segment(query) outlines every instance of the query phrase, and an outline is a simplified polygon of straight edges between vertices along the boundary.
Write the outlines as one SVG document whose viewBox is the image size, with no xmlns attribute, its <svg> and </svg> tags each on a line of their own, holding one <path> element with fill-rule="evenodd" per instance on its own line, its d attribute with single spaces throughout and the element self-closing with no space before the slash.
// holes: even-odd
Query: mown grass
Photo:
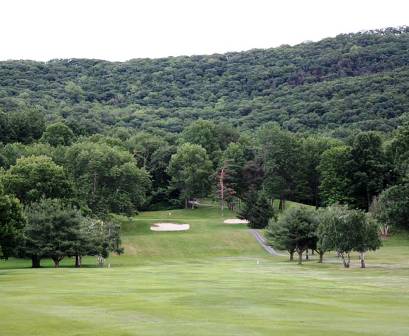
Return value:
<svg viewBox="0 0 409 336">
<path fill-rule="evenodd" d="M 76 269 L 68 267 L 57 269 L 47 267 L 37 270 L 28 269 L 29 261 L 15 260 L 0 263 L 0 336 L 41 335 L 57 336 L 102 335 L 292 335 L 409 335 L 409 238 L 401 234 L 386 241 L 380 250 L 367 256 L 368 269 L 360 270 L 355 255 L 352 269 L 344 270 L 335 255 L 329 255 L 322 266 L 313 259 L 301 266 L 288 262 L 286 257 L 272 257 L 265 254 L 243 225 L 224 225 L 222 220 L 233 216 L 227 213 L 223 219 L 216 209 L 198 209 L 191 211 L 179 210 L 144 213 L 131 219 L 121 217 L 115 218 L 123 224 L 125 255 L 111 257 L 108 261 L 110 268 L 88 268 Z M 192 224 L 189 232 L 153 232 L 149 230 L 151 223 L 166 221 Z M 86 258 L 87 266 L 94 267 L 95 259 Z M 72 265 L 72 260 L 66 260 L 64 265 Z M 44 266 L 52 266 L 47 260 Z"/>
</svg>

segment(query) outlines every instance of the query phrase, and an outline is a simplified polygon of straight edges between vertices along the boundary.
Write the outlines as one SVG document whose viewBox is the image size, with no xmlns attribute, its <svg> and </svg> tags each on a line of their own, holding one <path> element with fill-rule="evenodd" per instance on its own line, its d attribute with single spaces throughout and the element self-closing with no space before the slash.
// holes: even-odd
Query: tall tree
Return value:
<svg viewBox="0 0 409 336">
<path fill-rule="evenodd" d="M 319 167 L 322 155 L 325 151 L 339 143 L 333 139 L 321 136 L 309 136 L 302 140 L 302 151 L 305 164 L 302 168 L 304 172 L 303 176 L 307 179 L 307 187 L 305 197 L 303 200 L 306 203 L 313 205 L 318 208 L 321 203 L 320 192 L 319 188 L 321 183 L 321 177 Z"/>
<path fill-rule="evenodd" d="M 275 198 L 280 199 L 280 208 L 282 208 L 286 199 L 301 200 L 305 195 L 307 186 L 304 174 L 305 170 L 303 169 L 304 165 L 301 144 L 294 135 L 286 131 L 281 130 L 276 124 L 270 124 L 261 128 L 257 136 L 260 144 L 260 152 L 264 167 L 265 172 L 264 189 Z"/>
<path fill-rule="evenodd" d="M 268 224 L 269 220 L 275 215 L 273 207 L 271 202 L 269 198 L 262 192 L 257 192 L 253 190 L 248 192 L 248 194 L 244 200 L 244 206 L 239 213 L 239 217 L 248 221 L 249 223 L 248 225 L 250 228 L 261 229 L 265 228 Z"/>
<path fill-rule="evenodd" d="M 151 184 L 150 178 L 145 169 L 138 168 L 131 154 L 119 147 L 113 147 L 105 143 L 97 143 L 87 141 L 74 144 L 69 148 L 66 154 L 66 165 L 67 169 L 73 178 L 80 197 L 94 213 L 101 214 L 105 214 L 112 211 L 121 213 L 130 214 L 141 208 L 147 199 Z"/>
<path fill-rule="evenodd" d="M 167 172 L 171 177 L 171 186 L 180 190 L 181 192 L 181 196 L 185 201 L 185 207 L 188 207 L 190 200 L 194 197 L 206 196 L 210 190 L 211 182 L 211 176 L 213 172 L 212 167 L 212 163 L 209 159 L 205 149 L 200 146 L 195 144 L 185 143 L 179 147 L 176 153 L 171 158 Z"/>
<path fill-rule="evenodd" d="M 352 183 L 349 164 L 352 159 L 351 148 L 347 146 L 336 146 L 325 151 L 322 155 L 319 167 L 321 181 L 320 188 L 320 193 L 325 204 L 329 205 L 337 203 L 345 204 L 351 202 L 351 199 L 349 189 Z"/>
<path fill-rule="evenodd" d="M 251 138 L 242 136 L 237 143 L 230 143 L 223 154 L 223 167 L 225 168 L 226 176 L 225 182 L 227 188 L 234 190 L 236 195 L 243 200 L 249 190 L 256 190 L 261 186 L 264 176 L 264 172 L 260 162 L 256 158 L 256 150 Z"/>
<path fill-rule="evenodd" d="M 72 196 L 72 186 L 62 167 L 54 163 L 50 157 L 44 156 L 31 156 L 18 159 L 15 165 L 11 166 L 9 170 L 4 173 L 3 177 L 3 181 L 6 192 L 16 195 L 23 203 L 37 202 L 41 197 L 50 198 L 68 198 Z"/>
<path fill-rule="evenodd" d="M 373 132 L 362 132 L 355 137 L 352 143 L 350 167 L 351 177 L 350 195 L 353 200 L 353 205 L 361 209 L 368 210 L 372 201 L 374 196 L 378 195 L 384 188 L 387 178 L 388 167 L 386 163 L 385 155 L 382 148 L 382 141 L 379 135 Z"/>
<path fill-rule="evenodd" d="M 215 167 L 218 163 L 221 155 L 220 141 L 216 126 L 213 122 L 204 120 L 199 120 L 192 123 L 182 131 L 182 142 L 189 143 L 199 145 L 205 149 L 211 161 L 212 161 Z"/>
</svg>

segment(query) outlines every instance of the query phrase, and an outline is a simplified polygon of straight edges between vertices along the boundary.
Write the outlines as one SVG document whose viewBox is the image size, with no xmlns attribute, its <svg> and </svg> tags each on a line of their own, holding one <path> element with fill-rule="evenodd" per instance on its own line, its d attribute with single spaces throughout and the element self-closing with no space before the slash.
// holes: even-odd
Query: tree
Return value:
<svg viewBox="0 0 409 336">
<path fill-rule="evenodd" d="M 320 192 L 319 188 L 321 183 L 321 177 L 319 167 L 322 155 L 325 151 L 337 144 L 335 140 L 326 137 L 318 136 L 310 136 L 302 140 L 302 151 L 304 159 L 305 165 L 301 169 L 305 169 L 304 175 L 307 180 L 307 189 L 305 197 L 305 202 L 313 205 L 317 208 L 321 203 Z"/>
<path fill-rule="evenodd" d="M 219 142 L 219 137 L 216 126 L 213 122 L 205 120 L 199 120 L 192 123 L 187 127 L 183 131 L 181 136 L 184 143 L 189 143 L 199 145 L 206 150 L 207 154 L 212 162 L 216 166 L 220 158 L 221 154 L 221 150 Z"/>
<path fill-rule="evenodd" d="M 366 214 L 361 210 L 350 210 L 344 206 L 331 206 L 322 211 L 320 215 L 320 223 L 318 229 L 319 245 L 325 250 L 335 250 L 341 257 L 345 268 L 350 268 L 350 255 L 351 251 L 358 251 L 361 256 L 361 267 L 365 267 L 364 256 L 364 252 L 371 250 L 375 250 L 380 247 L 381 243 L 379 236 L 377 232 L 377 227 L 374 222 L 369 220 Z"/>
<path fill-rule="evenodd" d="M 261 128 L 257 135 L 260 145 L 260 153 L 265 173 L 264 186 L 265 190 L 274 197 L 280 200 L 280 209 L 284 208 L 284 202 L 288 199 L 302 199 L 305 195 L 307 186 L 303 168 L 304 166 L 301 144 L 294 135 L 286 131 L 281 130 L 276 124 L 270 124 Z"/>
<path fill-rule="evenodd" d="M 84 94 L 84 92 L 81 87 L 77 84 L 71 81 L 68 81 L 65 85 L 64 89 L 72 101 L 78 103 L 82 98 Z"/>
<path fill-rule="evenodd" d="M 78 247 L 81 241 L 81 234 L 80 229 L 83 218 L 79 210 L 69 205 L 58 199 L 41 199 L 39 202 L 33 203 L 26 208 L 27 221 L 27 225 L 24 230 L 25 242 L 23 249 L 25 255 L 30 256 L 32 260 L 32 268 L 40 267 L 40 262 L 43 257 L 50 257 L 54 262 L 54 266 L 58 267 L 61 260 L 66 256 L 73 256 L 77 254 Z"/>
<path fill-rule="evenodd" d="M 38 139 L 42 136 L 45 126 L 44 114 L 38 109 L 29 108 L 24 108 L 13 112 L 9 114 L 9 124 L 13 131 L 10 135 L 11 135 L 10 141 L 21 142 L 26 144 Z"/>
<path fill-rule="evenodd" d="M 378 225 L 367 216 L 366 217 L 362 224 L 356 228 L 357 232 L 356 244 L 354 248 L 360 255 L 360 260 L 361 268 L 366 268 L 365 259 L 365 252 L 370 251 L 374 251 L 378 249 L 382 243 L 379 235 Z"/>
<path fill-rule="evenodd" d="M 336 146 L 325 151 L 322 155 L 319 167 L 318 168 L 320 172 L 321 180 L 320 189 L 320 193 L 326 205 L 331 205 L 337 203 L 343 204 L 348 203 L 351 201 L 349 190 L 352 183 L 349 168 L 350 170 L 349 163 L 352 159 L 351 148 L 347 146 Z"/>
<path fill-rule="evenodd" d="M 399 184 L 391 187 L 383 191 L 379 196 L 376 209 L 374 209 L 374 218 L 387 230 L 383 230 L 386 234 L 392 227 L 407 229 L 409 228 L 409 184 Z"/>
<path fill-rule="evenodd" d="M 67 146 L 71 145 L 74 138 L 74 134 L 68 126 L 61 122 L 58 122 L 53 124 L 48 125 L 42 136 L 41 140 L 46 143 L 50 144 L 50 145 L 55 147 L 60 145 Z"/>
<path fill-rule="evenodd" d="M 406 118 L 402 125 L 398 127 L 395 137 L 390 141 L 386 143 L 386 156 L 388 161 L 391 162 L 397 183 L 402 183 L 407 182 L 407 179 L 409 171 L 409 120 Z"/>
<path fill-rule="evenodd" d="M 97 143 L 87 141 L 79 143 L 76 143 L 67 150 L 66 157 L 66 166 L 75 183 L 80 199 L 96 214 L 105 214 L 109 212 L 115 212 L 127 214 L 131 214 L 135 212 L 143 206 L 147 200 L 151 185 L 150 177 L 145 169 L 137 167 L 134 159 L 131 154 L 121 148 L 111 146 L 105 143 Z"/>
<path fill-rule="evenodd" d="M 157 150 L 166 143 L 163 139 L 158 136 L 145 132 L 140 132 L 127 140 L 127 146 L 137 161 L 139 166 L 147 169 L 150 164 L 152 157 Z"/>
<path fill-rule="evenodd" d="M 18 199 L 12 196 L 4 194 L 3 188 L 0 184 L 0 258 L 4 258 L 6 259 L 14 253 L 14 250 L 17 246 L 22 238 L 22 231 L 26 222 L 25 219 L 22 208 Z"/>
<path fill-rule="evenodd" d="M 296 251 L 298 255 L 298 263 L 302 264 L 302 255 L 307 249 L 312 248 L 314 241 L 316 238 L 316 232 L 318 225 L 318 220 L 315 211 L 304 207 L 294 207 L 287 210 L 277 219 L 272 219 L 269 224 L 266 235 L 270 244 L 278 248 L 287 250 L 290 254 L 290 260 L 293 260 L 293 255 Z"/>
<path fill-rule="evenodd" d="M 262 229 L 267 226 L 269 221 L 274 215 L 274 210 L 271 201 L 267 198 L 265 194 L 261 192 L 257 193 L 256 191 L 250 191 L 244 200 L 244 205 L 243 209 L 239 212 L 239 217 L 248 221 L 249 221 L 248 226 L 252 228 L 258 229 Z"/>
<path fill-rule="evenodd" d="M 54 163 L 50 157 L 46 156 L 31 156 L 18 159 L 15 165 L 11 166 L 9 170 L 3 175 L 3 181 L 6 192 L 16 195 L 22 203 L 36 202 L 41 198 L 70 198 L 72 195 L 72 186 L 62 167 Z"/>
<path fill-rule="evenodd" d="M 171 187 L 181 190 L 181 196 L 185 201 L 185 207 L 188 207 L 189 201 L 194 197 L 206 196 L 210 189 L 211 184 L 212 164 L 208 157 L 206 150 L 199 145 L 187 143 L 185 143 L 178 148 L 176 154 L 172 155 L 167 171 L 171 178 Z"/>
<path fill-rule="evenodd" d="M 83 234 L 87 239 L 88 244 L 85 252 L 87 255 L 91 255 L 96 256 L 99 266 L 103 266 L 105 259 L 109 257 L 110 252 L 114 252 L 118 254 L 118 255 L 122 254 L 124 250 L 121 246 L 120 229 L 120 225 L 114 223 L 110 221 L 105 221 L 98 219 L 89 218 L 85 221 L 85 225 L 83 227 Z"/>
<path fill-rule="evenodd" d="M 350 194 L 353 201 L 353 205 L 361 209 L 368 210 L 372 201 L 374 196 L 378 195 L 384 188 L 386 180 L 386 173 L 388 169 L 386 164 L 385 155 L 382 148 L 382 141 L 379 135 L 373 132 L 362 132 L 355 137 L 352 144 L 350 167 L 351 177 Z"/>
<path fill-rule="evenodd" d="M 0 110 L 0 143 L 7 143 L 12 139 L 14 138 L 13 129 L 11 125 L 9 116 L 5 113 Z"/>
</svg>

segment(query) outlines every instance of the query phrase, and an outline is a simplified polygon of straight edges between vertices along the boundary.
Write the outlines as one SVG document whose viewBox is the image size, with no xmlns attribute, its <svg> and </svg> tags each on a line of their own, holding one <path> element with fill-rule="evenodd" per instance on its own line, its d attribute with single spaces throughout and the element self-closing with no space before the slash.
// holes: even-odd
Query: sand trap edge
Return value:
<svg viewBox="0 0 409 336">
<path fill-rule="evenodd" d="M 162 232 L 169 232 L 182 231 L 186 231 L 190 229 L 190 225 L 188 224 L 165 223 L 164 223 L 153 223 L 150 228 L 151 231 Z"/>
<path fill-rule="evenodd" d="M 228 219 L 224 220 L 223 224 L 248 224 L 249 222 L 249 221 L 241 219 L 237 219 L 237 218 L 235 219 Z"/>
</svg>

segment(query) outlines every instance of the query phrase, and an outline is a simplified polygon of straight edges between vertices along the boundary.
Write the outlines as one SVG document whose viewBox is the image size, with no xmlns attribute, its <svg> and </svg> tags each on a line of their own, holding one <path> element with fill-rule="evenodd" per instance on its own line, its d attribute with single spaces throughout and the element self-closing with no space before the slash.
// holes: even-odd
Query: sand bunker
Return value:
<svg viewBox="0 0 409 336">
<path fill-rule="evenodd" d="M 153 231 L 185 231 L 190 229 L 190 225 L 188 224 L 184 224 L 166 223 L 155 223 L 149 228 Z"/>
<path fill-rule="evenodd" d="M 249 221 L 241 219 L 237 219 L 237 218 L 235 219 L 227 219 L 223 222 L 226 224 L 248 224 L 249 222 Z"/>
</svg>

